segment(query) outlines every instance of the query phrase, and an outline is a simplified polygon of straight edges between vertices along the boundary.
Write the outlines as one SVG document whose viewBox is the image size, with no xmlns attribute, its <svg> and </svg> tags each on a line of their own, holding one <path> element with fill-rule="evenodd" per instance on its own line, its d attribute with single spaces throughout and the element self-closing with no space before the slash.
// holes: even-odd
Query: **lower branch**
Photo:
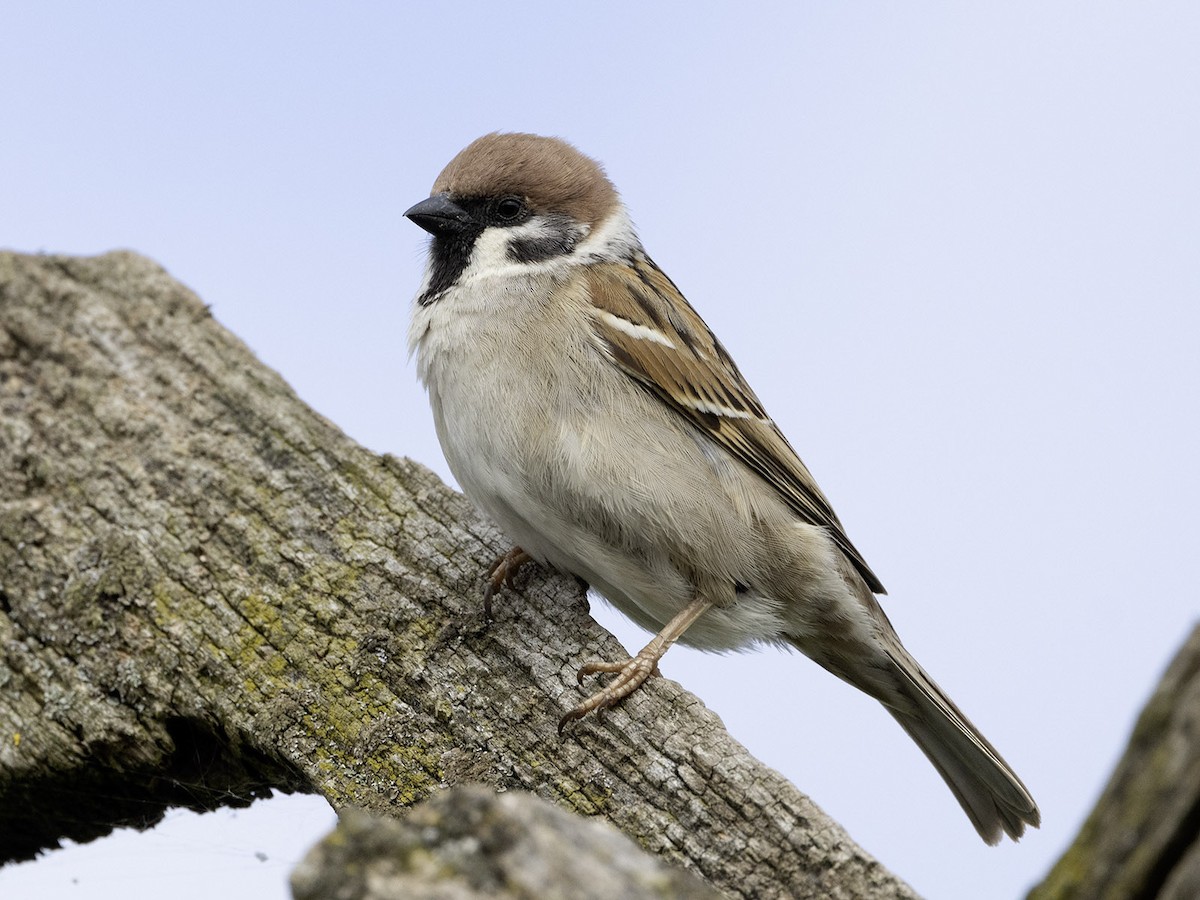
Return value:
<svg viewBox="0 0 1200 900">
<path fill-rule="evenodd" d="M 582 661 L 620 656 L 616 642 L 589 619 L 584 595 L 572 580 L 535 574 L 497 603 L 496 622 L 486 624 L 481 602 L 487 563 L 505 547 L 497 534 L 420 464 L 364 451 L 298 400 L 285 383 L 212 319 L 203 303 L 154 264 L 128 252 L 88 259 L 0 254 L 0 860 L 24 859 L 64 838 L 87 841 L 119 825 L 149 826 L 172 804 L 199 809 L 245 804 L 274 790 L 319 792 L 334 805 L 392 815 L 450 785 L 478 781 L 500 790 L 525 789 L 584 815 L 603 816 L 643 847 L 686 866 L 727 894 L 760 897 L 912 897 L 911 892 L 862 851 L 803 794 L 747 754 L 698 700 L 667 679 L 657 679 L 605 716 L 580 722 L 562 739 L 555 731 Z"/>
</svg>

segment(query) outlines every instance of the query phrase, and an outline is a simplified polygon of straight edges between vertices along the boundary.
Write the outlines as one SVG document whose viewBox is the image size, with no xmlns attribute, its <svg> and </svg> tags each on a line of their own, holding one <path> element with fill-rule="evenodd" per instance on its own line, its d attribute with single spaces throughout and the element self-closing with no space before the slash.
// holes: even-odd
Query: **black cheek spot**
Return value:
<svg viewBox="0 0 1200 900">
<path fill-rule="evenodd" d="M 516 262 L 525 263 L 538 262 L 558 256 L 569 254 L 573 249 L 575 243 L 566 241 L 561 235 L 516 240 L 509 244 L 507 253 L 508 257 Z"/>
<path fill-rule="evenodd" d="M 551 214 L 541 219 L 542 233 L 533 237 L 513 239 L 510 243 L 506 255 L 515 262 L 524 263 L 533 263 L 571 254 L 584 234 L 580 228 L 566 216 Z"/>
</svg>

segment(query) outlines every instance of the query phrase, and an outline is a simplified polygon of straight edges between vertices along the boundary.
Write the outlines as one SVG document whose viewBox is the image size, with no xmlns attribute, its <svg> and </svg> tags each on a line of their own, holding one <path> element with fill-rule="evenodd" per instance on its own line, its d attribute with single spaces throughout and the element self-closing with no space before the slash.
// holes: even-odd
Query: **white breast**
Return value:
<svg viewBox="0 0 1200 900">
<path fill-rule="evenodd" d="M 453 287 L 434 303 L 414 310 L 410 339 L 447 462 L 468 497 L 516 543 L 536 558 L 583 578 L 640 625 L 655 631 L 682 609 L 699 588 L 727 593 L 728 605 L 714 609 L 690 629 L 683 642 L 711 649 L 739 648 L 757 640 L 777 640 L 785 630 L 804 630 L 804 623 L 784 624 L 785 598 L 734 596 L 734 584 L 763 584 L 766 568 L 778 569 L 779 540 L 766 540 L 765 528 L 788 532 L 787 543 L 811 557 L 833 552 L 821 530 L 799 524 L 765 483 L 744 473 L 615 366 L 603 355 L 586 324 L 588 299 L 570 268 L 549 271 L 474 278 Z"/>
</svg>

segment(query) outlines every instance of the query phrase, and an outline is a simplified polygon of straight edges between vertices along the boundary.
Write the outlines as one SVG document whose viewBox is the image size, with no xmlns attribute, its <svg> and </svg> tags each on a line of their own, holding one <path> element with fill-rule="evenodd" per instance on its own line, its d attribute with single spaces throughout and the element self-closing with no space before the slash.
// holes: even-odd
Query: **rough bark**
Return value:
<svg viewBox="0 0 1200 900">
<path fill-rule="evenodd" d="M 606 822 L 578 817 L 523 791 L 497 794 L 479 785 L 452 788 L 417 806 L 401 819 L 376 818 L 360 812 L 344 815 L 335 830 L 311 851 L 291 875 L 295 900 L 415 900 L 422 897 L 443 900 L 540 900 L 565 896 L 581 900 L 661 900 L 667 898 L 718 900 L 723 896 L 691 873 L 653 858 Z"/>
<path fill-rule="evenodd" d="M 1190 900 L 1200 895 L 1200 627 L 1196 627 L 1171 663 L 1137 722 L 1128 745 L 1112 777 L 1074 842 L 1044 881 L 1029 894 L 1030 900 Z"/>
<path fill-rule="evenodd" d="M 602 815 L 646 849 L 689 867 L 726 894 L 762 897 L 912 897 L 795 788 L 746 753 L 696 698 L 661 678 L 608 714 L 556 735 L 557 717 L 581 697 L 573 673 L 588 658 L 618 656 L 618 644 L 588 617 L 585 597 L 573 581 L 537 573 L 497 603 L 497 622 L 487 625 L 481 614 L 481 573 L 505 543 L 463 500 L 417 463 L 365 451 L 300 402 L 286 384 L 217 323 L 198 299 L 151 262 L 127 252 L 87 259 L 0 253 L 0 861 L 26 858 L 64 838 L 86 841 L 121 825 L 149 826 L 172 804 L 200 809 L 245 804 L 274 790 L 320 792 L 339 810 L 351 806 L 393 815 L 447 785 L 469 782 L 530 791 L 583 815 Z"/>
</svg>

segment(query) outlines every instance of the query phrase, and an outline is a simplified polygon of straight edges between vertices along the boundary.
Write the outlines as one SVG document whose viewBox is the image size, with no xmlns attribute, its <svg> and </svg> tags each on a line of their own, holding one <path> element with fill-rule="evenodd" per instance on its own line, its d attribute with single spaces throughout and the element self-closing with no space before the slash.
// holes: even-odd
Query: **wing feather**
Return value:
<svg viewBox="0 0 1200 900">
<path fill-rule="evenodd" d="M 626 261 L 593 264 L 587 274 L 590 295 L 597 313 L 592 320 L 596 335 L 618 365 L 696 427 L 767 481 L 802 521 L 825 528 L 874 593 L 883 594 L 887 591 L 851 542 L 828 501 L 805 466 L 761 404 L 727 352 L 668 277 L 647 256 L 639 254 Z"/>
</svg>

